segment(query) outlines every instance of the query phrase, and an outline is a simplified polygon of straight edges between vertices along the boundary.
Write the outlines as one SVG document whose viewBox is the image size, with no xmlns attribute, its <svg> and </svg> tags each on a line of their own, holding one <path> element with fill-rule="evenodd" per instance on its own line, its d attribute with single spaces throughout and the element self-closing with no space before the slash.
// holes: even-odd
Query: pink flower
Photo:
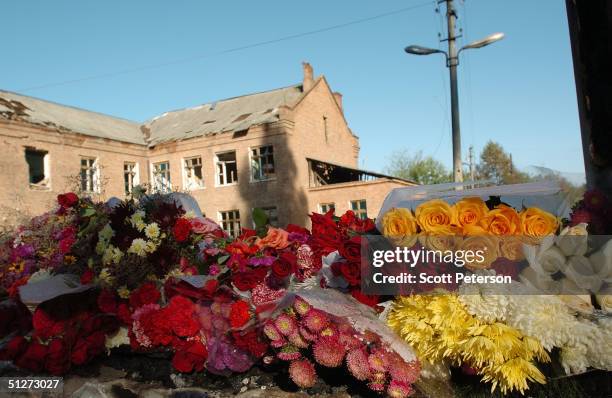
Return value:
<svg viewBox="0 0 612 398">
<path fill-rule="evenodd" d="M 220 229 L 219 225 L 209 218 L 205 217 L 197 217 L 190 219 L 191 228 L 194 233 L 201 234 L 210 234 Z"/>
</svg>

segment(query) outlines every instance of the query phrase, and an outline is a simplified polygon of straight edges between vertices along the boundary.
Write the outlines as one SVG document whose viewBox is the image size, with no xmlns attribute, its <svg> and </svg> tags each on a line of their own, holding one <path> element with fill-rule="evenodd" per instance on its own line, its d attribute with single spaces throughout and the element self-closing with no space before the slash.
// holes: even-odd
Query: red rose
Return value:
<svg viewBox="0 0 612 398">
<path fill-rule="evenodd" d="M 57 196 L 57 200 L 59 205 L 63 208 L 70 208 L 77 204 L 79 199 L 78 200 L 78 196 L 74 193 L 70 192 L 69 193 L 61 194 Z"/>
<path fill-rule="evenodd" d="M 283 279 L 295 272 L 297 261 L 295 254 L 288 252 L 283 252 L 275 262 L 271 265 L 272 274 L 279 279 Z"/>
<path fill-rule="evenodd" d="M 344 241 L 340 247 L 339 246 L 339 251 L 340 255 L 346 259 L 351 262 L 361 262 L 361 236 L 353 236 L 351 239 Z"/>
<path fill-rule="evenodd" d="M 107 289 L 103 289 L 100 293 L 97 300 L 98 307 L 102 313 L 116 314 L 117 310 L 118 302 L 117 297 L 113 291 Z"/>
<path fill-rule="evenodd" d="M 129 300 L 131 306 L 135 309 L 147 304 L 155 304 L 160 300 L 161 296 L 160 292 L 154 283 L 150 282 L 146 282 L 137 289 L 131 292 Z"/>
<path fill-rule="evenodd" d="M 240 300 L 235 302 L 231 305 L 230 316 L 230 324 L 232 328 L 239 328 L 245 325 L 249 321 L 251 316 L 249 311 L 250 309 L 249 305 L 244 301 Z"/>
<path fill-rule="evenodd" d="M 252 289 L 259 283 L 264 279 L 267 273 L 267 269 L 263 267 L 261 267 L 254 269 L 241 272 L 237 272 L 232 274 L 232 282 L 237 289 L 243 291 L 247 291 Z"/>
<path fill-rule="evenodd" d="M 28 346 L 27 340 L 23 336 L 19 335 L 12 338 L 8 343 L 0 352 L 0 360 L 13 360 L 24 352 Z"/>
<path fill-rule="evenodd" d="M 59 335 L 64 329 L 64 324 L 60 321 L 56 321 L 43 310 L 39 306 L 35 311 L 33 315 L 32 322 L 35 335 L 43 339 L 47 339 L 51 337 Z"/>
<path fill-rule="evenodd" d="M 293 224 L 288 224 L 286 228 L 284 229 L 289 233 L 296 233 L 306 235 L 310 235 L 310 231 L 306 228 Z"/>
<path fill-rule="evenodd" d="M 356 286 L 360 284 L 361 275 L 359 263 L 352 262 L 346 261 L 342 261 L 344 262 L 339 262 L 339 269 L 340 273 L 348 283 L 352 286 Z"/>
<path fill-rule="evenodd" d="M 188 219 L 182 218 L 178 218 L 173 228 L 173 232 L 176 242 L 184 242 L 188 237 L 191 231 L 191 225 Z"/>
<path fill-rule="evenodd" d="M 67 348 L 65 343 L 63 339 L 58 338 L 51 341 L 48 346 L 48 351 L 45 364 L 45 369 L 51 374 L 56 375 L 60 375 L 64 374 L 69 370 L 70 366 L 70 362 Z"/>
<path fill-rule="evenodd" d="M 36 373 L 42 371 L 45 361 L 45 357 L 47 354 L 47 346 L 34 341 L 30 343 L 30 344 L 22 355 L 15 360 L 15 363 L 18 367 L 29 370 Z"/>
<path fill-rule="evenodd" d="M 189 373 L 195 370 L 198 372 L 203 370 L 208 354 L 206 346 L 199 341 L 194 340 L 189 342 L 185 342 L 175 354 L 172 360 L 173 367 L 182 373 Z"/>
<path fill-rule="evenodd" d="M 99 331 L 93 333 L 86 337 L 78 339 L 72 350 L 71 361 L 76 365 L 81 365 L 87 362 L 104 351 L 105 345 L 105 335 L 103 331 Z"/>
<path fill-rule="evenodd" d="M 89 284 L 91 283 L 94 277 L 94 274 L 92 270 L 91 269 L 87 269 L 81 276 L 80 281 L 80 283 L 84 285 Z"/>
</svg>

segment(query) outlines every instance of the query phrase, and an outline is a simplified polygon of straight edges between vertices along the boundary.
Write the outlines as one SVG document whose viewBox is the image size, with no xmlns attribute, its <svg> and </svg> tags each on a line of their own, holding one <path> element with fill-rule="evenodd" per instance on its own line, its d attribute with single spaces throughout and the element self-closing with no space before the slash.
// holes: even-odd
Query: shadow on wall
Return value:
<svg viewBox="0 0 612 398">
<path fill-rule="evenodd" d="M 275 133 L 269 130 L 269 125 L 263 125 L 265 137 L 252 144 L 254 146 L 273 145 L 275 175 L 274 179 L 268 181 L 252 182 L 250 158 L 247 154 L 245 159 L 238 159 L 239 178 L 250 183 L 239 183 L 239 193 L 245 210 L 240 209 L 241 217 L 244 221 L 241 225 L 248 228 L 253 228 L 252 215 L 253 209 L 258 207 L 263 209 L 275 207 L 278 215 L 278 226 L 284 227 L 289 223 L 301 225 L 307 225 L 308 217 L 308 204 L 304 186 L 300 184 L 300 180 L 298 172 L 297 160 L 290 149 L 289 142 L 292 138 L 286 134 L 268 135 Z M 247 212 L 246 216 L 241 215 L 243 211 Z"/>
</svg>

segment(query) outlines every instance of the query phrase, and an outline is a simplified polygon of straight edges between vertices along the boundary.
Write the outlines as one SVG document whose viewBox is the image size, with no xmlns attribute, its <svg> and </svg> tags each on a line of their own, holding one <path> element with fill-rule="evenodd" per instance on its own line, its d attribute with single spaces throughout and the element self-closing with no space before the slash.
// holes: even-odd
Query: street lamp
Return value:
<svg viewBox="0 0 612 398">
<path fill-rule="evenodd" d="M 408 54 L 421 55 L 428 55 L 436 53 L 441 53 L 445 55 L 446 59 L 446 64 L 449 69 L 450 73 L 451 105 L 452 125 L 453 161 L 453 174 L 455 182 L 463 182 L 460 131 L 457 78 L 457 67 L 459 63 L 458 54 L 464 50 L 481 48 L 500 40 L 504 37 L 504 33 L 495 33 L 464 46 L 458 52 L 455 46 L 455 42 L 457 38 L 455 34 L 455 24 L 456 14 L 453 7 L 453 0 L 445 0 L 447 4 L 448 37 L 444 40 L 448 41 L 448 52 L 441 50 L 415 45 L 410 45 L 403 50 Z"/>
</svg>

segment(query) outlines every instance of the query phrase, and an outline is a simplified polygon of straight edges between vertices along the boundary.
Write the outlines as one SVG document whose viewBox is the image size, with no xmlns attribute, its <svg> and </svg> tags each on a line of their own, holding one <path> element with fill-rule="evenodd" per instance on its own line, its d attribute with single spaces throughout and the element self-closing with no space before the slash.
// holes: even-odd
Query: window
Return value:
<svg viewBox="0 0 612 398">
<path fill-rule="evenodd" d="M 251 149 L 251 181 L 260 181 L 270 179 L 274 177 L 275 173 L 273 146 L 269 145 L 270 146 L 264 146 Z"/>
<path fill-rule="evenodd" d="M 80 174 L 81 190 L 84 192 L 99 192 L 99 172 L 98 163 L 96 158 L 81 158 L 81 169 Z"/>
<path fill-rule="evenodd" d="M 171 192 L 172 190 L 169 162 L 161 162 L 153 164 L 153 192 Z"/>
<path fill-rule="evenodd" d="M 325 142 L 328 143 L 328 124 L 327 117 L 325 116 L 323 116 L 323 124 L 324 132 Z"/>
<path fill-rule="evenodd" d="M 202 165 L 202 157 L 193 157 L 184 159 L 184 188 L 189 189 L 187 190 L 202 188 L 204 187 L 204 183 Z"/>
<path fill-rule="evenodd" d="M 268 224 L 274 227 L 278 227 L 278 211 L 276 206 L 273 206 L 269 207 L 262 207 L 262 210 L 266 213 L 268 220 Z"/>
<path fill-rule="evenodd" d="M 216 155 L 216 163 L 217 185 L 227 185 L 231 184 L 236 183 L 238 179 L 237 172 L 236 154 L 235 150 L 230 152 L 221 153 Z"/>
<path fill-rule="evenodd" d="M 138 170 L 137 163 L 133 162 L 124 162 L 124 186 L 126 195 L 132 193 L 134 186 L 138 184 Z"/>
<path fill-rule="evenodd" d="M 220 220 L 222 229 L 229 235 L 233 237 L 237 237 L 240 233 L 241 229 L 240 218 L 239 210 L 231 210 L 225 211 L 220 212 Z"/>
<path fill-rule="evenodd" d="M 351 210 L 355 213 L 358 218 L 365 219 L 367 218 L 367 213 L 366 200 L 354 200 L 356 201 L 351 201 Z"/>
<path fill-rule="evenodd" d="M 324 214 L 328 212 L 329 210 L 334 209 L 335 209 L 335 203 L 321 203 L 320 205 L 319 203 L 320 213 Z"/>
<path fill-rule="evenodd" d="M 26 161 L 28 165 L 29 175 L 29 183 L 32 188 L 49 188 L 49 176 L 50 172 L 49 167 L 49 156 L 47 151 L 37 150 L 33 148 L 26 148 L 25 153 Z"/>
</svg>

